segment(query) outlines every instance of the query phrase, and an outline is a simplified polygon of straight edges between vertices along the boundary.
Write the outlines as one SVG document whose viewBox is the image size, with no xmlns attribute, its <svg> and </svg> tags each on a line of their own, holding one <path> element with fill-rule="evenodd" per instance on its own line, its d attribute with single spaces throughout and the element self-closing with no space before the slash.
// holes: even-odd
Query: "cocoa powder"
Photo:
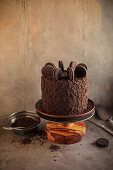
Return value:
<svg viewBox="0 0 113 170">
<path fill-rule="evenodd" d="M 36 126 L 39 122 L 35 120 L 34 120 L 31 118 L 26 117 L 24 118 L 20 118 L 15 121 L 12 125 L 12 127 L 22 127 L 31 128 Z"/>
</svg>

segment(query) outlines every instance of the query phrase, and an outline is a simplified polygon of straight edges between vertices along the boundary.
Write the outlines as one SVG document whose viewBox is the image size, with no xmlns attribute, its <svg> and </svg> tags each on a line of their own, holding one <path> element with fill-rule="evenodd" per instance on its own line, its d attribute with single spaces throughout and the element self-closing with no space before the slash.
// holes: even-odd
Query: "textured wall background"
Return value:
<svg viewBox="0 0 113 170">
<path fill-rule="evenodd" d="M 70 61 L 74 59 L 77 63 L 82 62 L 88 64 L 88 73 L 90 84 L 89 96 L 94 100 L 96 104 L 102 103 L 109 106 L 113 103 L 113 53 L 113 0 L 0 0 L 0 115 L 5 114 L 25 109 L 34 110 L 35 101 L 41 98 L 40 79 L 41 69 L 48 60 L 57 64 L 58 60 L 62 60 L 67 68 Z"/>
</svg>

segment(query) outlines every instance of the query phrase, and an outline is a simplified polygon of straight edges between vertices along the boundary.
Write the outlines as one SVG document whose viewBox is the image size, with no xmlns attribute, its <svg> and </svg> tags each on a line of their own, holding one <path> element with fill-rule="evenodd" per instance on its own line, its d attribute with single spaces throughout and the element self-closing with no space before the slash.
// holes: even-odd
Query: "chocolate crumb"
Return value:
<svg viewBox="0 0 113 170">
<path fill-rule="evenodd" d="M 37 133 L 39 137 L 44 139 L 45 141 L 46 137 L 46 133 L 45 130 L 38 130 Z"/>
<path fill-rule="evenodd" d="M 38 128 L 37 131 L 30 133 L 25 136 L 16 136 L 14 135 L 11 142 L 12 143 L 18 142 L 18 143 L 26 145 L 27 144 L 32 144 L 30 143 L 35 144 L 35 141 L 39 141 L 40 145 L 42 145 L 47 141 L 46 134 L 45 130 L 41 129 L 39 130 Z M 33 137 L 35 138 L 32 138 Z"/>
<path fill-rule="evenodd" d="M 11 143 L 14 143 L 15 141 L 16 140 L 12 140 Z"/>
<path fill-rule="evenodd" d="M 58 151 L 60 148 L 60 146 L 54 145 L 53 144 L 48 148 L 53 152 L 54 151 Z"/>
<path fill-rule="evenodd" d="M 21 139 L 21 144 L 27 145 L 25 144 L 31 144 L 31 139 L 29 138 L 24 138 L 26 139 Z"/>
</svg>

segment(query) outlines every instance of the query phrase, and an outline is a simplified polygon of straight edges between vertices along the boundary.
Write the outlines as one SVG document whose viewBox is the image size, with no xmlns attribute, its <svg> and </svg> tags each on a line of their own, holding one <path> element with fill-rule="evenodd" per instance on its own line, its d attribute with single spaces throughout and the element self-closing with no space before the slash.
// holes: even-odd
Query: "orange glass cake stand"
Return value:
<svg viewBox="0 0 113 170">
<path fill-rule="evenodd" d="M 48 139 L 52 142 L 54 142 L 60 144 L 71 144 L 81 141 L 84 137 L 86 133 L 86 129 L 85 124 L 84 122 L 68 123 L 64 124 L 66 123 L 58 123 L 48 122 L 46 125 L 46 135 Z"/>
<path fill-rule="evenodd" d="M 49 121 L 46 125 L 46 135 L 49 141 L 54 142 L 60 144 L 72 144 L 81 141 L 84 137 L 86 133 L 86 127 L 84 121 L 90 118 L 94 115 L 95 111 L 95 107 L 93 102 L 89 99 L 88 102 L 88 107 L 87 111 L 81 114 L 77 115 L 62 116 L 56 115 L 51 115 L 43 112 L 42 105 L 42 103 L 40 99 L 35 105 L 36 110 L 39 116 L 44 119 L 49 120 Z"/>
</svg>

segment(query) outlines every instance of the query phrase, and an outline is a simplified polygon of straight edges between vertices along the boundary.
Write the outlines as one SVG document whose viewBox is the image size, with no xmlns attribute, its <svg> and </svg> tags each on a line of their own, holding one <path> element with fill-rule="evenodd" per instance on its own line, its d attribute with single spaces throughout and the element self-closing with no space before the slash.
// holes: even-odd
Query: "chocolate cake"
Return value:
<svg viewBox="0 0 113 170">
<path fill-rule="evenodd" d="M 87 70 L 87 66 L 85 64 L 81 63 L 77 65 L 76 64 L 75 62 L 70 62 L 69 66 L 66 71 L 64 68 L 62 61 L 59 61 L 59 68 L 55 68 L 57 67 L 52 63 L 47 63 L 42 69 L 41 85 L 42 95 L 42 103 L 43 111 L 46 113 L 56 115 L 71 115 L 80 114 L 84 112 L 87 108 L 88 100 L 88 79 L 86 74 Z"/>
</svg>

